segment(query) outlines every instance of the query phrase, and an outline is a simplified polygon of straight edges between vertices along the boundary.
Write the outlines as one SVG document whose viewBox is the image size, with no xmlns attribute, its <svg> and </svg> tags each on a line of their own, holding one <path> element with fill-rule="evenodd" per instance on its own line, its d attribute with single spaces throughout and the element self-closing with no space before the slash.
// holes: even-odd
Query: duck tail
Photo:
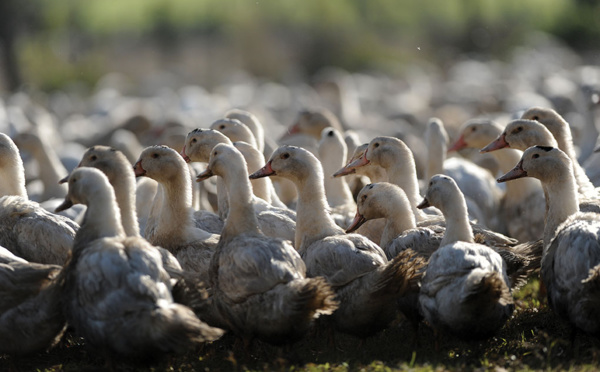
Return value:
<svg viewBox="0 0 600 372">
<path fill-rule="evenodd" d="M 192 346 L 199 343 L 216 340 L 222 336 L 224 331 L 218 328 L 212 327 L 203 322 L 198 319 L 190 308 L 182 305 L 173 303 L 168 306 L 158 308 L 151 313 L 152 325 L 149 329 L 150 334 L 148 338 L 153 344 L 164 352 L 169 352 L 182 353 L 188 350 Z"/>
<path fill-rule="evenodd" d="M 311 318 L 320 316 L 321 315 L 330 315 L 338 308 L 339 303 L 335 298 L 335 292 L 323 277 L 314 277 L 307 280 L 298 293 L 299 300 L 305 304 L 304 306 L 308 309 L 311 314 Z"/>
<path fill-rule="evenodd" d="M 426 262 L 423 258 L 419 256 L 411 249 L 407 249 L 399 254 L 385 266 L 374 285 L 374 289 L 371 293 L 371 296 L 380 297 L 385 294 L 389 294 L 399 296 L 403 295 L 417 287 L 423 273 Z"/>
<path fill-rule="evenodd" d="M 536 241 L 526 242 L 513 247 L 499 249 L 497 252 L 502 258 L 506 265 L 507 274 L 510 278 L 511 282 L 511 288 L 515 290 L 526 284 L 528 277 L 534 272 L 539 271 L 541 264 L 541 260 L 543 249 L 543 242 L 540 240 Z"/>
<path fill-rule="evenodd" d="M 495 271 L 487 273 L 476 283 L 475 283 L 470 287 L 468 292 L 464 299 L 464 302 L 477 301 L 484 305 L 487 304 L 497 303 L 503 306 L 509 305 L 514 302 L 513 298 L 508 287 L 505 283 L 501 273 Z"/>
</svg>

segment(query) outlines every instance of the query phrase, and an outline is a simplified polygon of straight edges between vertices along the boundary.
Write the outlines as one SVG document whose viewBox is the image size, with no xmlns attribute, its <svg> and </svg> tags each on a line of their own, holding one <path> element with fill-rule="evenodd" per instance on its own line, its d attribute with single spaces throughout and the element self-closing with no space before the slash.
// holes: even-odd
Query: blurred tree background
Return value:
<svg viewBox="0 0 600 372">
<path fill-rule="evenodd" d="M 430 0 L 424 1 L 402 0 L 54 0 L 1 0 L 0 5 L 0 66 L 3 72 L 0 79 L 0 91 L 32 88 L 46 90 L 62 88 L 76 80 L 90 86 L 107 72 L 116 71 L 127 75 L 133 82 L 156 71 L 168 71 L 184 80 L 209 87 L 228 77 L 234 71 L 246 71 L 256 76 L 282 81 L 307 78 L 324 66 L 337 66 L 350 70 L 374 70 L 395 74 L 407 64 L 421 61 L 441 66 L 465 53 L 476 54 L 484 58 L 503 58 L 535 31 L 541 31 L 554 35 L 579 52 L 585 62 L 597 64 L 600 35 L 600 0 Z"/>
</svg>

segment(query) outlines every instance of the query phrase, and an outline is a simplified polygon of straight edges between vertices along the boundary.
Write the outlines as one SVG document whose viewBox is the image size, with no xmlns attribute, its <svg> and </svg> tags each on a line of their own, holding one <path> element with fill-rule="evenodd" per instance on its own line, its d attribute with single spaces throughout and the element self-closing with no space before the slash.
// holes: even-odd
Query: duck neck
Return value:
<svg viewBox="0 0 600 372">
<path fill-rule="evenodd" d="M 446 228 L 440 247 L 460 241 L 471 243 L 475 242 L 472 229 L 468 219 L 468 215 L 467 206 L 463 195 L 458 192 L 458 194 L 444 200 L 444 204 L 441 209 L 446 222 Z"/>
<path fill-rule="evenodd" d="M 76 241 L 73 247 L 81 247 L 94 240 L 102 238 L 119 236 L 126 237 L 125 232 L 122 226 L 120 216 L 120 211 L 115 198 L 114 192 L 110 186 L 96 191 L 93 198 L 88 201 L 86 210 L 83 221 L 76 235 Z"/>
<path fill-rule="evenodd" d="M 227 218 L 229 207 L 229 200 L 227 192 L 227 188 L 223 179 L 219 176 L 217 176 L 217 204 L 218 214 L 221 219 L 224 220 Z"/>
<path fill-rule="evenodd" d="M 544 251 L 545 253 L 551 240 L 554 236 L 559 225 L 565 221 L 570 216 L 579 211 L 579 205 L 577 187 L 572 171 L 565 169 L 553 182 L 545 184 L 547 209 L 546 213 L 544 235 Z"/>
<path fill-rule="evenodd" d="M 13 164 L 7 165 L 2 169 L 0 171 L 0 196 L 13 195 L 28 198 L 25 183 L 24 169 L 20 158 Z"/>
<path fill-rule="evenodd" d="M 522 201 L 533 193 L 541 191 L 541 184 L 537 179 L 529 177 L 525 177 L 505 183 L 506 187 L 505 200 L 507 200 L 509 204 L 514 204 L 522 202 Z M 490 153 L 496 159 L 503 174 L 508 173 L 520 160 L 522 152 L 518 150 L 507 148 L 500 151 L 494 151 Z"/>
<path fill-rule="evenodd" d="M 243 233 L 249 233 L 260 234 L 258 223 L 253 207 L 253 199 L 252 188 L 246 167 L 242 164 L 235 162 L 228 162 L 226 171 L 222 174 L 229 198 L 229 212 L 221 234 L 225 239 L 233 237 Z"/>
<path fill-rule="evenodd" d="M 390 159 L 383 164 L 382 165 L 386 170 L 390 183 L 394 184 L 402 188 L 406 195 L 410 203 L 413 214 L 418 222 L 425 220 L 427 218 L 424 212 L 415 207 L 421 202 L 422 198 L 419 193 L 419 188 L 415 165 L 412 155 L 405 161 L 398 161 L 401 157 L 394 156 L 395 159 Z"/>
<path fill-rule="evenodd" d="M 189 173 L 186 168 L 182 170 L 165 182 L 161 182 L 164 195 L 159 217 L 158 216 L 157 230 L 162 234 L 167 234 L 171 236 L 179 236 L 184 237 L 188 228 L 193 228 L 193 222 L 191 192 L 191 182 Z"/>
<path fill-rule="evenodd" d="M 383 211 L 386 219 L 386 223 L 381 237 L 380 244 L 381 247 L 386 247 L 397 237 L 408 230 L 416 228 L 416 221 L 409 204 L 399 203 L 395 200 L 391 198 Z"/>
<path fill-rule="evenodd" d="M 121 212 L 122 225 L 127 236 L 133 236 L 135 237 L 140 236 L 139 224 L 137 218 L 135 203 L 135 178 L 131 171 L 127 172 L 120 172 L 119 177 L 111 181 L 116 195 L 116 199 Z"/>
<path fill-rule="evenodd" d="M 298 192 L 298 199 L 296 213 L 297 217 L 296 222 L 295 247 L 300 251 L 305 250 L 311 243 L 329 236 L 343 234 L 343 230 L 336 225 L 328 212 L 329 210 L 325 194 L 322 174 L 319 172 L 311 172 L 308 176 L 303 179 L 298 179 L 296 185 Z"/>
<path fill-rule="evenodd" d="M 558 146 L 571 160 L 576 183 L 578 187 L 578 192 L 585 197 L 597 198 L 598 196 L 593 185 L 586 174 L 583 168 L 579 163 L 577 158 L 577 154 L 574 148 L 571 131 L 567 122 L 563 122 L 558 132 L 553 134 L 557 142 Z"/>
</svg>

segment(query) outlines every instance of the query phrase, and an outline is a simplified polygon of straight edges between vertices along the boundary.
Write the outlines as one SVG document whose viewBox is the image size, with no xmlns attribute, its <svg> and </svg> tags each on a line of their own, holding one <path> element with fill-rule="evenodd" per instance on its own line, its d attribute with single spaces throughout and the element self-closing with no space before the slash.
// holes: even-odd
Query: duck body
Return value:
<svg viewBox="0 0 600 372">
<path fill-rule="evenodd" d="M 559 232 L 551 242 L 547 252 L 542 261 L 541 275 L 547 290 L 548 300 L 551 307 L 562 319 L 567 319 L 578 328 L 593 334 L 600 334 L 600 317 L 597 312 L 600 295 L 600 218 L 597 213 L 584 213 L 580 212 L 567 219 L 559 228 Z"/>
<path fill-rule="evenodd" d="M 514 306 L 510 292 L 505 284 L 509 282 L 503 262 L 500 256 L 490 248 L 476 244 L 461 242 L 457 242 L 444 246 L 435 251 L 430 258 L 425 275 L 423 276 L 419 298 L 421 309 L 425 317 L 434 327 L 448 330 L 454 334 L 467 338 L 487 337 L 502 326 L 512 313 Z"/>
<path fill-rule="evenodd" d="M 290 180 L 295 184 L 298 191 L 296 242 L 295 246 L 306 264 L 308 277 L 322 276 L 335 290 L 340 306 L 332 316 L 333 323 L 338 330 L 361 337 L 365 337 L 381 330 L 393 320 L 398 310 L 396 300 L 406 293 L 410 282 L 417 280 L 422 261 L 414 260 L 409 252 L 389 262 L 381 248 L 363 236 L 356 234 L 344 234 L 343 230 L 337 226 L 327 211 L 327 203 L 324 189 L 322 168 L 319 161 L 307 150 L 292 146 L 282 146 L 275 151 L 265 166 L 253 174 L 251 178 L 260 177 L 275 174 Z"/>
<path fill-rule="evenodd" d="M 56 279 L 62 268 L 56 265 L 49 265 L 30 263 L 13 255 L 7 250 L 0 247 L 0 330 L 0 353 L 13 354 L 27 354 L 48 349 L 56 344 L 61 337 L 66 327 L 66 320 L 62 310 L 61 295 L 61 288 Z"/>
<path fill-rule="evenodd" d="M 252 207 L 253 197 L 247 171 L 241 153 L 232 145 L 220 144 L 213 149 L 207 170 L 198 177 L 202 179 L 213 174 L 221 176 L 225 182 L 229 196 L 230 211 L 217 248 L 210 265 L 210 281 L 213 294 L 211 300 L 224 327 L 247 338 L 257 337 L 270 343 L 277 344 L 294 342 L 306 333 L 315 317 L 322 313 L 330 313 L 337 307 L 332 290 L 323 278 L 306 278 L 306 266 L 298 253 L 288 241 L 265 236 L 261 231 Z"/>
<path fill-rule="evenodd" d="M 69 192 L 61 209 L 75 203 L 83 203 L 88 206 L 86 217 L 76 237 L 72 256 L 63 271 L 63 296 L 64 310 L 69 322 L 88 344 L 104 355 L 152 359 L 165 353 L 182 353 L 195 343 L 218 338 L 223 331 L 209 327 L 198 319 L 190 308 L 173 302 L 171 280 L 163 265 L 160 252 L 144 239 L 137 237 L 127 237 L 121 224 L 115 196 L 106 176 L 98 170 L 84 167 L 75 170 L 69 177 Z"/>
<path fill-rule="evenodd" d="M 501 256 L 489 247 L 474 243 L 474 236 L 468 220 L 466 202 L 454 180 L 447 176 L 436 175 L 431 178 L 425 198 L 419 207 L 435 206 L 441 210 L 447 220 L 447 227 L 439 248 L 431 256 L 421 283 L 421 290 L 419 294 L 419 305 L 426 320 L 437 329 L 445 329 L 460 337 L 467 338 L 479 338 L 488 337 L 500 328 L 513 312 L 514 306 L 510 288 L 511 282 L 506 271 L 506 265 Z"/>
<path fill-rule="evenodd" d="M 51 213 L 42 208 L 36 203 L 19 196 L 2 196 L 0 200 L 0 244 L 18 256 L 30 262 L 61 265 L 65 263 L 70 253 L 75 234 L 79 226 L 73 221 L 65 217 Z"/>
<path fill-rule="evenodd" d="M 546 189 L 546 200 L 548 207 L 546 213 L 544 235 L 544 250 L 541 265 L 541 276 L 547 290 L 548 302 L 552 309 L 562 318 L 569 321 L 572 325 L 586 332 L 596 335 L 600 334 L 600 316 L 596 310 L 600 304 L 600 218 L 597 213 L 579 212 L 578 186 L 570 158 L 567 154 L 556 148 L 541 146 L 535 146 L 526 150 L 518 164 L 513 169 L 497 180 L 501 182 L 527 176 L 539 179 Z"/>
</svg>

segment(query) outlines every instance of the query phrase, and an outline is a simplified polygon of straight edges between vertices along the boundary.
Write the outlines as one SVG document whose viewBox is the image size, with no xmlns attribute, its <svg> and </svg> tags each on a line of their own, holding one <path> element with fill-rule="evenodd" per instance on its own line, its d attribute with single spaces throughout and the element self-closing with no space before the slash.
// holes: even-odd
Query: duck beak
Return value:
<svg viewBox="0 0 600 372">
<path fill-rule="evenodd" d="M 464 141 L 464 137 L 461 135 L 459 139 L 454 143 L 452 147 L 450 147 L 447 151 L 448 153 L 454 151 L 458 151 L 467 147 L 468 147 L 468 144 Z"/>
<path fill-rule="evenodd" d="M 146 175 L 146 171 L 142 166 L 142 161 L 140 160 L 137 162 L 136 162 L 133 168 L 134 172 L 136 177 L 144 176 Z"/>
<path fill-rule="evenodd" d="M 71 175 L 68 175 L 58 181 L 58 184 L 63 184 L 67 182 L 68 182 L 69 176 Z"/>
<path fill-rule="evenodd" d="M 339 177 L 356 173 L 356 172 L 355 168 L 348 168 L 349 164 L 348 164 L 333 174 L 332 177 L 336 178 Z"/>
<path fill-rule="evenodd" d="M 214 174 L 210 168 L 206 168 L 205 171 L 204 171 L 197 175 L 196 180 L 196 182 L 201 182 L 213 176 L 214 176 Z"/>
<path fill-rule="evenodd" d="M 248 177 L 251 179 L 256 179 L 265 177 L 273 175 L 276 175 L 276 172 L 272 169 L 271 165 L 271 161 L 268 161 L 265 166 L 255 172 Z"/>
<path fill-rule="evenodd" d="M 504 175 L 497 179 L 497 182 L 500 183 L 520 178 L 527 177 L 528 175 L 526 171 L 522 168 L 522 161 L 520 161 L 513 169 Z"/>
<path fill-rule="evenodd" d="M 346 165 L 344 168 L 352 169 L 356 168 L 370 164 L 370 162 L 367 158 L 367 154 L 368 150 L 367 149 L 361 157 Z"/>
<path fill-rule="evenodd" d="M 73 203 L 68 196 L 65 199 L 62 204 L 57 207 L 56 206 L 55 213 L 57 213 L 63 211 L 73 206 Z"/>
<path fill-rule="evenodd" d="M 355 231 L 367 221 L 357 210 L 354 219 L 350 225 L 346 230 L 346 233 L 351 233 Z"/>
<path fill-rule="evenodd" d="M 423 198 L 425 199 L 418 205 L 417 206 L 418 209 L 423 209 L 431 206 L 427 198 Z"/>
<path fill-rule="evenodd" d="M 480 150 L 480 153 L 484 153 L 489 152 L 500 149 L 510 147 L 510 145 L 506 142 L 505 137 L 505 133 L 502 133 L 498 138 Z"/>
<path fill-rule="evenodd" d="M 181 149 L 180 155 L 182 156 L 186 163 L 190 163 L 191 161 L 191 159 L 187 156 L 185 152 L 186 148 L 186 146 L 185 144 L 182 150 Z"/>
</svg>

